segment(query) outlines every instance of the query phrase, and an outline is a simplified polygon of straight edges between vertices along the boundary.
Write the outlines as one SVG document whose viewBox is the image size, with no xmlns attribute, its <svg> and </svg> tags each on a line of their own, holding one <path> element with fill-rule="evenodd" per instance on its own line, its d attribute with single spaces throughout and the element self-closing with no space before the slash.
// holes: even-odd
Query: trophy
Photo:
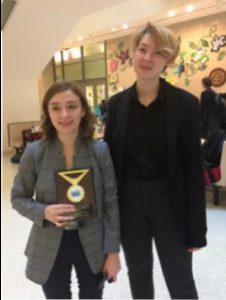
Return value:
<svg viewBox="0 0 226 300">
<path fill-rule="evenodd" d="M 57 172 L 56 177 L 56 187 L 57 197 L 58 203 L 71 204 L 75 204 L 76 210 L 73 214 L 76 220 L 87 218 L 91 218 L 96 217 L 96 206 L 94 190 L 93 183 L 92 173 L 91 169 L 80 169 L 76 170 L 68 171 L 63 171 Z"/>
</svg>

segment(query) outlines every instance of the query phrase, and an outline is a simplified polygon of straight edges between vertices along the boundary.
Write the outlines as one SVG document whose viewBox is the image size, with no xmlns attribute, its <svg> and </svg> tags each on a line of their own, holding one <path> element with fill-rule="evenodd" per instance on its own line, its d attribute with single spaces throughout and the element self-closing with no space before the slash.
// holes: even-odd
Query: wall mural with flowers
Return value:
<svg viewBox="0 0 226 300">
<path fill-rule="evenodd" d="M 203 88 L 201 81 L 203 77 L 211 75 L 213 71 L 217 70 L 218 78 L 220 69 L 226 71 L 226 22 L 225 13 L 221 13 L 213 15 L 169 26 L 176 34 L 180 36 L 182 41 L 181 46 L 181 51 L 174 65 L 168 67 L 162 76 L 168 81 L 173 84 L 188 90 L 199 97 Z M 107 41 L 107 51 L 108 93 L 109 97 L 114 94 L 130 86 L 136 79 L 132 66 L 132 51 L 130 47 L 131 36 L 125 36 L 122 38 L 113 39 Z M 226 83 L 220 86 L 214 86 L 217 92 L 226 92 Z"/>
<path fill-rule="evenodd" d="M 225 62 L 226 54 L 226 34 L 217 34 L 217 25 L 213 25 L 209 30 L 209 33 L 200 37 L 199 40 L 191 40 L 188 42 L 188 46 L 186 50 L 182 49 L 179 55 L 178 59 L 175 64 L 169 67 L 163 75 L 165 79 L 173 84 L 176 84 L 178 78 L 184 78 L 184 86 L 189 86 L 192 81 L 192 76 L 199 72 L 205 72 L 208 66 L 214 62 L 209 59 L 213 60 L 215 58 L 217 62 Z M 214 54 L 214 58 L 212 54 Z"/>
<path fill-rule="evenodd" d="M 110 95 L 116 93 L 124 88 L 124 87 L 119 81 L 120 74 L 122 77 L 126 70 L 130 69 L 132 65 L 132 61 L 130 53 L 129 41 L 128 37 L 124 37 L 126 38 L 115 40 L 110 42 L 108 48 L 107 48 L 108 70 L 108 83 Z"/>
</svg>

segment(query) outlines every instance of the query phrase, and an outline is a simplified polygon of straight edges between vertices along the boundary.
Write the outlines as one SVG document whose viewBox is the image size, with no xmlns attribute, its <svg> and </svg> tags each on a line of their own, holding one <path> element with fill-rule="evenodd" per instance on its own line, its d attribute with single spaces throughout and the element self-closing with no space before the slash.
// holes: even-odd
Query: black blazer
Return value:
<svg viewBox="0 0 226 300">
<path fill-rule="evenodd" d="M 200 106 L 197 98 L 186 91 L 168 84 L 165 80 L 161 79 L 161 84 L 163 86 L 165 97 L 164 108 L 164 114 L 168 163 L 168 172 L 172 195 L 172 206 L 175 220 L 178 230 L 183 232 L 189 247 L 202 247 L 206 245 L 206 233 L 207 229 L 206 222 L 205 197 L 205 189 L 203 173 L 203 161 L 200 140 Z M 105 140 L 108 142 L 118 181 L 119 195 L 119 205 L 122 200 L 121 195 L 124 177 L 125 145 L 128 121 L 130 110 L 131 96 L 131 87 L 115 95 L 110 99 L 109 104 L 108 120 L 105 132 Z"/>
</svg>

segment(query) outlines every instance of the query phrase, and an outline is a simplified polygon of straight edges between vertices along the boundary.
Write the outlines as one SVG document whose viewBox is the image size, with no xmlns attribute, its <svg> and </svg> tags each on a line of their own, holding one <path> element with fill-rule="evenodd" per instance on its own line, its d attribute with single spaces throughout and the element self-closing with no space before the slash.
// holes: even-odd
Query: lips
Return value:
<svg viewBox="0 0 226 300">
<path fill-rule="evenodd" d="M 65 123 L 59 122 L 59 125 L 64 126 L 69 126 L 74 122 L 69 122 Z"/>
<path fill-rule="evenodd" d="M 153 67 L 147 66 L 145 66 L 141 65 L 140 68 L 144 70 L 151 70 L 152 68 Z"/>
</svg>

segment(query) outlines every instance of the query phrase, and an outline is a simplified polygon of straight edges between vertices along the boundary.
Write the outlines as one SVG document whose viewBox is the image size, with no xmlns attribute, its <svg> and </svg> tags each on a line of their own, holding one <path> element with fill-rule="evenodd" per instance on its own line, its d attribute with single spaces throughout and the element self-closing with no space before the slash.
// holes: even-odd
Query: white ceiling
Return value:
<svg viewBox="0 0 226 300">
<path fill-rule="evenodd" d="M 82 17 L 103 9 L 125 2 L 127 0 L 39 0 L 18 0 L 4 28 L 2 36 L 3 38 L 3 64 L 4 78 L 8 80 L 12 79 L 14 80 L 26 78 L 32 78 L 37 77 L 53 55 L 53 54 L 61 45 L 70 32 L 74 29 L 76 25 Z"/>
<path fill-rule="evenodd" d="M 78 22 L 73 30 L 70 34 L 64 41 L 62 44 L 62 48 L 69 48 L 75 45 L 79 45 L 91 43 L 105 39 L 110 39 L 121 36 L 130 34 L 132 32 L 138 27 L 148 21 L 155 22 L 164 25 L 168 25 L 202 17 L 222 12 L 226 12 L 226 0 L 196 0 L 191 1 L 185 0 L 159 0 L 154 2 L 149 0 L 132 0 L 130 1 L 124 2 L 113 7 L 104 9 L 84 17 Z M 168 11 L 173 9 L 176 11 L 176 16 L 172 18 L 168 18 Z M 185 10 L 187 6 L 192 4 L 194 7 L 194 11 L 188 14 Z M 121 28 L 124 23 L 128 23 L 129 28 L 125 30 Z M 81 36 L 83 40 L 79 42 L 77 38 Z M 114 32 L 110 31 L 113 27 L 117 30 Z"/>
<path fill-rule="evenodd" d="M 68 48 L 82 43 L 77 41 L 77 36 L 83 36 L 83 44 L 115 37 L 125 34 L 129 34 L 131 30 L 147 21 L 155 21 L 164 24 L 170 24 L 202 16 L 219 12 L 226 11 L 226 0 L 198 0 L 194 1 L 184 0 L 159 0 L 157 1 L 147 0 L 63 0 L 17 0 L 17 4 L 13 12 L 3 30 L 3 63 L 4 79 L 15 79 L 32 78 L 37 77 L 56 51 L 61 48 Z M 184 6 L 192 3 L 196 5 L 198 11 L 189 15 L 184 13 Z M 173 18 L 167 18 L 167 11 L 171 9 L 176 9 L 179 15 Z M 119 28 L 124 22 L 128 22 L 129 28 L 126 32 Z M 110 31 L 113 26 L 119 29 L 115 34 Z"/>
</svg>

